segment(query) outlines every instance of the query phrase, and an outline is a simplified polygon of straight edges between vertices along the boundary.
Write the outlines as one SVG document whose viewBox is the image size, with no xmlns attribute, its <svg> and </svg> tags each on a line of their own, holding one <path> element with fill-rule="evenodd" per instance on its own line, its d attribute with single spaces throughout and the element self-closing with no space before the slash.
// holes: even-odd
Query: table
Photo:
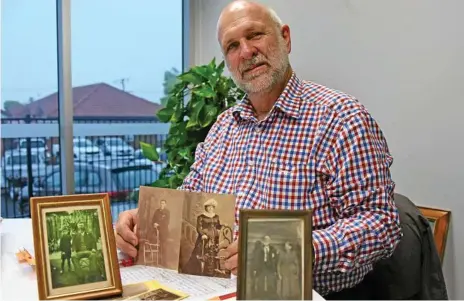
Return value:
<svg viewBox="0 0 464 301">
<path fill-rule="evenodd" d="M 6 219 L 0 220 L 0 247 L 1 251 L 0 270 L 0 300 L 38 300 L 36 275 L 32 268 L 26 264 L 22 264 L 18 263 L 15 254 L 19 248 L 24 247 L 33 254 L 33 238 L 31 220 L 27 218 L 25 219 Z M 129 272 L 131 268 L 121 267 L 121 275 L 124 285 L 124 274 Z M 317 292 L 313 291 L 313 300 L 320 301 L 324 300 Z M 206 296 L 198 296 L 193 299 L 205 300 Z M 221 295 L 226 292 L 217 291 L 217 295 Z"/>
</svg>

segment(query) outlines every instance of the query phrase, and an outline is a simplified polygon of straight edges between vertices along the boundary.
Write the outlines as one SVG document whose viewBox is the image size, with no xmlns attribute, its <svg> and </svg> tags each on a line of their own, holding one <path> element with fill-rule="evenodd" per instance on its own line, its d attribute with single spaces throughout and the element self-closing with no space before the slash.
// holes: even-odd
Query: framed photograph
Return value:
<svg viewBox="0 0 464 301">
<path fill-rule="evenodd" d="M 428 207 L 418 206 L 423 216 L 427 218 L 430 224 L 433 233 L 436 246 L 440 257 L 442 262 L 444 257 L 449 226 L 451 212 L 447 210 L 439 209 Z"/>
<path fill-rule="evenodd" d="M 72 300 L 95 299 L 118 295 L 122 294 L 122 286 L 110 210 L 108 193 L 90 194 L 42 197 L 32 197 L 30 201 L 34 240 L 39 300 L 63 299 Z"/>
<path fill-rule="evenodd" d="M 259 210 L 241 209 L 240 214 L 239 243 L 237 285 L 237 300 L 312 300 L 312 213 L 309 209 L 304 211 L 284 210 Z"/>
</svg>

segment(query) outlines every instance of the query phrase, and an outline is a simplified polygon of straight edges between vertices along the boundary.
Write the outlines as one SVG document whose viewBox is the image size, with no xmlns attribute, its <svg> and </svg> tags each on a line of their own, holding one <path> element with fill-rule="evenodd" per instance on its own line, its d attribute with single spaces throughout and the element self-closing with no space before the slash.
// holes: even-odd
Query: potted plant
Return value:
<svg viewBox="0 0 464 301">
<path fill-rule="evenodd" d="M 167 165 L 161 172 L 158 180 L 151 184 L 155 187 L 170 188 L 178 188 L 189 172 L 194 160 L 195 151 L 198 144 L 204 141 L 211 127 L 221 113 L 236 104 L 236 101 L 244 96 L 244 92 L 237 87 L 231 78 L 223 75 L 224 67 L 224 61 L 217 65 L 215 58 L 209 64 L 196 66 L 177 76 L 177 81 L 167 96 L 166 107 L 157 112 L 157 116 L 161 122 L 171 123 L 168 135 L 163 148 L 167 155 Z M 159 155 L 155 146 L 141 141 L 142 154 L 149 160 L 158 161 Z"/>
</svg>

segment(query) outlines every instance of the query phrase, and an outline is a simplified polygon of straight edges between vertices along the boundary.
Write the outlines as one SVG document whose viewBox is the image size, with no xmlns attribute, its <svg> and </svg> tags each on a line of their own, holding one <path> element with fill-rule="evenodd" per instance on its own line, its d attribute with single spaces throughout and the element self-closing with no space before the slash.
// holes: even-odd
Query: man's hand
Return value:
<svg viewBox="0 0 464 301">
<path fill-rule="evenodd" d="M 225 268 L 231 271 L 232 274 L 235 275 L 237 274 L 238 262 L 238 240 L 235 240 L 233 243 L 228 246 L 226 250 L 227 252 L 227 258 L 225 262 Z"/>
<path fill-rule="evenodd" d="M 135 232 L 136 226 L 138 222 L 138 209 L 134 209 L 132 210 L 128 210 L 121 213 L 116 224 L 116 246 L 123 252 L 127 254 L 132 257 L 137 257 L 137 249 L 135 248 L 138 244 L 138 240 Z"/>
</svg>

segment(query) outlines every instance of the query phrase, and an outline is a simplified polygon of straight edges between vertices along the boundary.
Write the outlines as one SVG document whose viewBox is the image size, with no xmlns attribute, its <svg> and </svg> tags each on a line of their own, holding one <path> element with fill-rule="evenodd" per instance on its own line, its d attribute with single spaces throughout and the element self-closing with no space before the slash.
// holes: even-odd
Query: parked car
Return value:
<svg viewBox="0 0 464 301">
<path fill-rule="evenodd" d="M 101 150 L 105 155 L 112 156 L 121 156 L 128 157 L 134 155 L 134 148 L 121 138 L 119 137 L 103 137 L 96 139 L 95 143 Z"/>
<path fill-rule="evenodd" d="M 73 147 L 74 157 L 76 160 L 87 161 L 92 161 L 101 159 L 103 157 L 103 153 L 101 152 L 100 148 L 95 145 L 92 141 L 86 138 L 81 137 L 77 137 L 73 139 Z"/>
<path fill-rule="evenodd" d="M 29 138 L 30 145 L 31 151 L 35 153 L 39 153 L 39 152 L 43 153 L 45 157 L 49 157 L 50 155 L 45 139 L 41 138 Z M 27 150 L 27 139 L 24 138 L 19 140 L 18 147 L 19 150 L 23 151 Z"/>
<path fill-rule="evenodd" d="M 8 181 L 15 181 L 28 178 L 28 158 L 26 149 L 12 149 L 6 151 L 2 159 L 2 171 L 4 178 Z M 31 155 L 30 162 L 32 174 L 33 178 L 39 177 L 47 175 L 45 169 L 47 164 L 47 160 L 44 152 L 37 149 L 31 149 Z"/>
<path fill-rule="evenodd" d="M 148 185 L 155 181 L 159 175 L 159 171 L 151 165 L 122 165 L 117 163 L 110 165 L 90 164 L 82 162 L 75 162 L 74 166 L 75 194 L 94 193 L 105 192 L 109 194 L 111 201 L 128 201 L 131 193 L 133 189 L 142 185 Z M 61 174 L 59 166 L 53 166 L 51 172 L 42 180 L 33 182 L 33 196 L 42 196 L 61 195 Z M 29 201 L 28 187 L 26 186 L 21 189 L 20 198 L 24 201 Z"/>
</svg>

